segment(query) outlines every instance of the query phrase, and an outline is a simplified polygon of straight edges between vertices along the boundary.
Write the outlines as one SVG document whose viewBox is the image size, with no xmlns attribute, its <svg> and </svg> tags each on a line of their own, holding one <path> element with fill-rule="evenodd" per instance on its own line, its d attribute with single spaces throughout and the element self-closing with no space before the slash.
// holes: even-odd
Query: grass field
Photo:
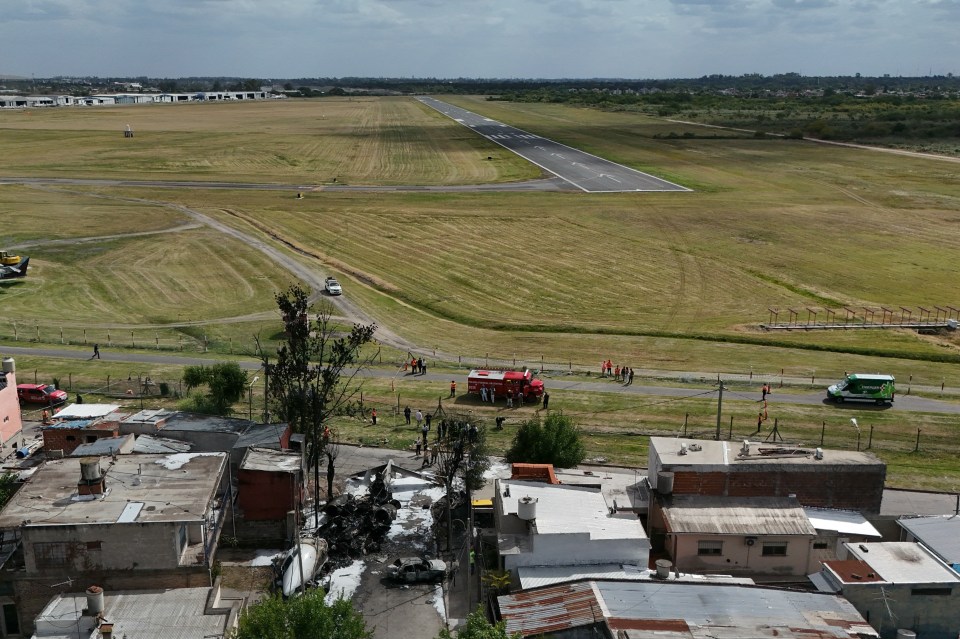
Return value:
<svg viewBox="0 0 960 639">
<path fill-rule="evenodd" d="M 57 343 L 53 327 L 142 330 L 171 345 L 182 335 L 194 346 L 203 334 L 218 352 L 235 352 L 255 334 L 276 335 L 272 294 L 292 281 L 289 274 L 258 251 L 204 228 L 187 228 L 191 220 L 174 207 L 186 205 L 282 248 L 272 236 L 309 254 L 298 261 L 344 279 L 346 294 L 379 321 L 420 346 L 450 354 L 593 367 L 604 357 L 639 368 L 747 372 L 836 378 L 844 371 L 886 371 L 919 384 L 960 386 L 960 344 L 954 334 L 920 336 L 910 331 L 767 334 L 757 329 L 772 307 L 810 309 L 955 305 L 955 267 L 960 255 L 960 165 L 784 140 L 683 138 L 684 132 L 704 130 L 629 113 L 610 113 L 559 105 L 503 103 L 458 97 L 451 102 L 690 187 L 693 193 L 593 195 L 571 192 L 308 192 L 301 201 L 288 192 L 52 186 L 0 187 L 1 245 L 31 243 L 32 273 L 24 283 L 0 288 L 0 339 L 10 339 L 10 322 L 41 327 Z M 0 113 L 0 175 L 311 183 L 390 184 L 463 184 L 530 179 L 539 171 L 409 98 L 332 100 Z M 897 471 L 937 486 L 955 480 L 947 460 L 954 436 L 948 419 L 894 415 L 874 425 L 886 429 Z M 596 453 L 631 464 L 644 455 L 644 444 L 624 432 L 672 432 L 685 409 L 656 410 L 632 404 L 607 413 L 604 398 L 576 397 Z M 803 442 L 819 438 L 822 407 L 783 415 Z M 931 430 L 931 454 L 919 465 L 908 440 L 918 427 Z M 189 320 L 218 319 L 202 327 L 169 327 Z M 138 133 L 132 141 L 119 134 L 128 121 Z M 50 242 L 89 239 L 80 244 Z"/>
</svg>

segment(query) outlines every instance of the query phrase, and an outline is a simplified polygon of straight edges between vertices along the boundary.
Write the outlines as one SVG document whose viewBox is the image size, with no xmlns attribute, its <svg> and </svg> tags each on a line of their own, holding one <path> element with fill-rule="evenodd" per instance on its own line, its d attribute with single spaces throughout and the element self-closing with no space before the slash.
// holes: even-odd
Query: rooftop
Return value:
<svg viewBox="0 0 960 639">
<path fill-rule="evenodd" d="M 249 470 L 288 473 L 296 473 L 301 471 L 302 459 L 300 453 L 288 453 L 262 448 L 248 448 L 240 466 L 240 470 Z"/>
<path fill-rule="evenodd" d="M 955 567 L 960 563 L 960 516 L 954 515 L 940 516 L 905 518 L 898 520 L 899 525 L 945 562 Z"/>
<path fill-rule="evenodd" d="M 920 544 L 912 542 L 874 542 L 862 544 L 845 544 L 852 558 L 865 562 L 885 582 L 893 584 L 926 584 L 937 583 L 960 584 L 960 576 L 933 555 L 930 551 Z M 832 562 L 826 562 L 833 569 Z"/>
<path fill-rule="evenodd" d="M 94 442 L 82 444 L 75 449 L 69 456 L 73 457 L 100 456 L 108 456 L 118 453 L 124 453 L 132 449 L 134 444 L 134 436 L 131 434 L 115 437 L 101 438 Z"/>
<path fill-rule="evenodd" d="M 674 495 L 662 509 L 669 532 L 732 535 L 807 535 L 814 536 L 816 532 L 796 498 L 760 497 L 722 497 L 691 495 Z"/>
<path fill-rule="evenodd" d="M 70 404 L 59 411 L 53 416 L 57 419 L 88 419 L 101 418 L 116 413 L 121 409 L 121 405 L 109 404 Z"/>
<path fill-rule="evenodd" d="M 163 637 L 167 639 L 199 639 L 224 636 L 232 625 L 234 614 L 230 601 L 221 601 L 211 596 L 211 588 L 181 588 L 166 590 L 104 592 L 104 619 L 113 624 L 113 637 Z M 55 596 L 37 618 L 35 637 L 47 639 L 90 639 L 101 636 L 94 626 L 94 618 L 80 613 L 88 604 L 85 594 L 68 594 Z"/>
<path fill-rule="evenodd" d="M 192 445 L 188 442 L 166 438 L 157 437 L 149 435 L 140 435 L 135 440 L 133 452 L 143 454 L 153 454 L 182 453 L 191 451 Z"/>
<path fill-rule="evenodd" d="M 542 566 L 517 566 L 517 575 L 524 590 L 568 582 L 587 580 L 657 580 L 660 584 L 664 581 L 655 577 L 657 571 L 642 567 L 620 564 L 596 564 L 590 565 Z M 712 574 L 706 575 L 683 573 L 678 577 L 672 571 L 668 579 L 672 581 L 710 583 L 732 583 L 744 585 L 754 585 L 753 579 Z"/>
<path fill-rule="evenodd" d="M 47 461 L 20 489 L 0 512 L 0 529 L 15 528 L 25 523 L 30 526 L 112 524 L 121 521 L 143 523 L 173 521 L 195 521 L 203 518 L 218 487 L 226 462 L 224 453 L 180 454 L 165 455 L 122 455 L 113 460 L 107 458 L 101 459 L 101 469 L 105 476 L 106 492 L 102 495 L 77 497 L 77 485 L 81 477 L 80 459 L 72 458 Z"/>
<path fill-rule="evenodd" d="M 843 535 L 854 535 L 881 538 L 882 534 L 873 527 L 862 514 L 854 511 L 828 509 L 809 507 L 804 507 L 803 509 L 811 524 L 816 530 L 835 531 Z"/>
<path fill-rule="evenodd" d="M 882 466 L 883 462 L 870 453 L 844 450 L 823 449 L 823 459 L 815 459 L 815 448 L 803 448 L 776 446 L 762 442 L 750 441 L 745 445 L 743 441 L 727 441 L 701 440 L 667 437 L 650 437 L 650 456 L 658 456 L 662 466 L 709 466 L 736 467 L 762 465 L 865 465 Z"/>
<path fill-rule="evenodd" d="M 584 581 L 531 590 L 499 597 L 498 602 L 508 633 L 521 632 L 526 637 L 605 622 L 616 636 L 621 629 L 629 639 L 669 637 L 775 637 L 779 639 L 836 637 L 842 639 L 877 635 L 851 604 L 841 597 L 827 594 L 770 589 L 753 586 L 718 584 L 696 584 L 653 580 L 649 581 Z"/>
<path fill-rule="evenodd" d="M 640 521 L 636 516 L 612 516 L 609 507 L 599 489 L 511 480 L 498 480 L 497 485 L 501 495 L 502 514 L 517 514 L 519 500 L 527 496 L 536 500 L 536 534 L 548 534 L 589 533 L 590 539 L 647 539 Z"/>
</svg>

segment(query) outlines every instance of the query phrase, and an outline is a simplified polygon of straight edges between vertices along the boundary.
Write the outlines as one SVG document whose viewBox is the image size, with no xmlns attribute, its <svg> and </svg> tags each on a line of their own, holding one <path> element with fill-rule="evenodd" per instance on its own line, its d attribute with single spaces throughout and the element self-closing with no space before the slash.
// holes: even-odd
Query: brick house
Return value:
<svg viewBox="0 0 960 639">
<path fill-rule="evenodd" d="M 21 411 L 17 394 L 17 384 L 15 362 L 12 358 L 5 358 L 2 362 L 2 369 L 0 369 L 0 444 L 4 448 L 1 457 L 13 450 L 18 449 L 23 446 L 22 422 Z"/>
</svg>

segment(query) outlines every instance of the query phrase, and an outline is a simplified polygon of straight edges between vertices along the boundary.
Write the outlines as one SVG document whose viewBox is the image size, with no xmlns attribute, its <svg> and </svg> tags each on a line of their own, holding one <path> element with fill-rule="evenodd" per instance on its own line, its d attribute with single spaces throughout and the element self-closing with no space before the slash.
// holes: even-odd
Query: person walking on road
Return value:
<svg viewBox="0 0 960 639">
<path fill-rule="evenodd" d="M 761 401 L 766 401 L 766 398 L 770 391 L 770 386 L 766 383 L 764 383 L 761 390 L 762 394 L 762 398 Z"/>
<path fill-rule="evenodd" d="M 94 344 L 93 347 L 93 354 L 90 359 L 101 359 L 100 351 L 99 348 L 99 344 Z"/>
<path fill-rule="evenodd" d="M 406 424 L 409 425 L 411 424 L 411 410 L 409 406 L 406 406 L 403 412 L 405 417 Z"/>
</svg>

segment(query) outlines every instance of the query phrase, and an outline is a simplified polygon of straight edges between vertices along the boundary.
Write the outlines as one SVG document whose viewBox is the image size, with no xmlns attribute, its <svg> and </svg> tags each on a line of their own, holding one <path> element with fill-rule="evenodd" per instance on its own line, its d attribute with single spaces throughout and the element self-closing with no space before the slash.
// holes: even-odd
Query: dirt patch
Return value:
<svg viewBox="0 0 960 639">
<path fill-rule="evenodd" d="M 254 567 L 231 565 L 224 565 L 221 569 L 221 583 L 223 587 L 238 591 L 245 594 L 249 605 L 263 598 L 268 594 L 272 578 L 272 568 L 268 566 L 258 566 Z"/>
</svg>

